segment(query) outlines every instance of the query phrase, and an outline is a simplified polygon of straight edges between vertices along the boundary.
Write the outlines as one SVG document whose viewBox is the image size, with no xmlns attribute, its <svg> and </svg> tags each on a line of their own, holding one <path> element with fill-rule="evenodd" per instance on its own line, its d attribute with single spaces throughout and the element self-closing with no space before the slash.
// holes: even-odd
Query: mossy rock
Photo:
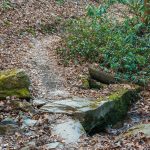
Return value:
<svg viewBox="0 0 150 150">
<path fill-rule="evenodd" d="M 126 89 L 122 88 L 117 90 L 117 91 L 112 93 L 108 96 L 99 98 L 95 104 L 95 105 L 91 106 L 93 107 L 93 109 L 82 114 L 84 119 L 82 123 L 85 130 L 89 132 L 89 133 L 93 133 L 98 132 L 104 130 L 107 125 L 113 125 L 119 121 L 121 121 L 126 115 L 129 108 L 133 102 L 138 100 L 139 98 L 138 92 L 141 90 L 137 87 L 134 89 Z"/>
<path fill-rule="evenodd" d="M 17 89 L 28 88 L 30 84 L 30 82 L 29 77 L 25 74 L 24 70 L 20 69 L 12 69 L 14 70 L 10 70 L 0 71 L 0 90 L 8 90 Z"/>
<path fill-rule="evenodd" d="M 30 82 L 29 78 L 22 69 L 12 69 L 14 70 L 10 70 L 0 71 L 0 99 L 4 99 L 8 96 L 16 96 L 18 98 L 25 98 L 29 99 L 31 97 L 30 94 L 29 90 Z"/>
<path fill-rule="evenodd" d="M 17 98 L 24 99 L 30 99 L 31 97 L 29 90 L 25 88 L 21 89 L 4 90 L 0 91 L 0 100 L 2 100 L 6 98 L 7 96 L 11 96 L 9 97 L 14 96 Z"/>
</svg>

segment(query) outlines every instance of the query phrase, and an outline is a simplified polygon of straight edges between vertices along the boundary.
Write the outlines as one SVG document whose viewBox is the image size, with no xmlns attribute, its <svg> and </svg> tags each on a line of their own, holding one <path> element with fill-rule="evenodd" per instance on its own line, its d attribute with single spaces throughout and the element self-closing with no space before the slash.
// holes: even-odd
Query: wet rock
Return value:
<svg viewBox="0 0 150 150">
<path fill-rule="evenodd" d="M 0 71 L 0 99 L 4 99 L 8 96 L 14 96 L 18 98 L 28 98 L 32 97 L 30 95 L 29 89 L 30 81 L 28 77 L 22 69 L 14 69 L 12 70 Z"/>
<path fill-rule="evenodd" d="M 57 135 L 63 139 L 65 143 L 69 144 L 70 143 L 76 143 L 83 134 L 85 134 L 84 128 L 83 128 L 81 124 L 78 120 L 67 119 L 65 120 L 61 123 L 60 123 L 53 125 L 52 134 Z"/>
<path fill-rule="evenodd" d="M 125 117 L 129 107 L 132 102 L 138 100 L 138 93 L 139 89 L 137 88 L 129 89 L 125 88 L 121 88 L 113 92 L 108 96 L 103 96 L 96 100 L 94 100 L 79 98 L 70 99 L 55 101 L 48 103 L 42 107 L 41 108 L 42 111 L 45 111 L 53 113 L 60 113 L 69 114 L 74 116 L 81 121 L 82 124 L 84 128 L 88 133 L 92 131 L 94 132 L 98 130 L 100 131 L 104 129 L 107 125 L 112 125 L 121 120 Z"/>
</svg>

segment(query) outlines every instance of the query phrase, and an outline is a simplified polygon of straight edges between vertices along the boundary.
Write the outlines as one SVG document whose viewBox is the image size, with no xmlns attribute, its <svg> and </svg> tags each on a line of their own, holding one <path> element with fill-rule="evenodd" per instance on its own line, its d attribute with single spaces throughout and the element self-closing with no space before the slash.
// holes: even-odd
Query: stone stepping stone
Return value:
<svg viewBox="0 0 150 150">
<path fill-rule="evenodd" d="M 80 122 L 77 120 L 70 119 L 67 119 L 63 120 L 63 122 L 56 124 L 52 125 L 52 133 L 53 135 L 57 135 L 61 138 L 62 138 L 65 143 L 68 144 L 72 143 L 76 143 L 82 135 L 86 134 L 84 129 Z"/>
</svg>

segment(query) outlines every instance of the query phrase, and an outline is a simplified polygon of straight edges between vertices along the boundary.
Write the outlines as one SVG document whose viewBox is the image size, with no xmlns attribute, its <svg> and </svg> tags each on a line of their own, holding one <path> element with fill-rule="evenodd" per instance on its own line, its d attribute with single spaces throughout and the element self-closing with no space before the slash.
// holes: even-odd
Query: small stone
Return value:
<svg viewBox="0 0 150 150">
<path fill-rule="evenodd" d="M 53 142 L 55 143 L 50 143 L 43 146 L 45 148 L 49 150 L 50 149 L 63 148 L 63 145 L 59 142 Z"/>
<path fill-rule="evenodd" d="M 35 141 L 32 141 L 27 144 L 30 148 L 35 148 L 36 146 L 36 145 Z"/>
<path fill-rule="evenodd" d="M 13 125 L 0 125 L 0 135 L 10 135 L 14 134 L 17 130 L 17 125 L 16 127 Z"/>
<path fill-rule="evenodd" d="M 29 118 L 25 118 L 23 121 L 23 126 L 28 126 L 33 127 L 37 122 L 37 120 L 33 120 Z"/>
<path fill-rule="evenodd" d="M 33 105 L 39 107 L 40 107 L 46 104 L 48 101 L 44 99 L 34 99 L 33 101 Z"/>
</svg>

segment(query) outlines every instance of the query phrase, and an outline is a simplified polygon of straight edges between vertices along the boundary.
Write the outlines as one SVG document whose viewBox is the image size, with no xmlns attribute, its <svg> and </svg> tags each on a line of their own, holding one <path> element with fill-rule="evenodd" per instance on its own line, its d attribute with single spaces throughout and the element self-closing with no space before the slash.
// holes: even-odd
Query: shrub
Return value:
<svg viewBox="0 0 150 150">
<path fill-rule="evenodd" d="M 12 8 L 12 5 L 10 1 L 8 0 L 2 0 L 0 7 L 1 8 L 3 9 L 1 10 L 7 10 Z"/>
<path fill-rule="evenodd" d="M 122 77 L 128 80 L 139 82 L 145 81 L 149 79 L 150 73 L 150 34 L 149 32 L 150 26 L 142 22 L 139 16 L 134 15 L 132 18 L 126 17 L 123 22 L 119 22 L 116 20 L 111 20 L 106 12 L 109 7 L 108 2 L 107 5 L 101 6 L 97 8 L 93 6 L 89 6 L 87 16 L 80 18 L 71 20 L 66 27 L 66 31 L 65 33 L 64 40 L 66 47 L 60 51 L 62 55 L 65 59 L 73 59 L 80 62 L 81 58 L 89 61 L 95 62 L 99 62 L 100 66 L 105 67 L 111 69 L 115 72 L 117 77 Z"/>
</svg>

